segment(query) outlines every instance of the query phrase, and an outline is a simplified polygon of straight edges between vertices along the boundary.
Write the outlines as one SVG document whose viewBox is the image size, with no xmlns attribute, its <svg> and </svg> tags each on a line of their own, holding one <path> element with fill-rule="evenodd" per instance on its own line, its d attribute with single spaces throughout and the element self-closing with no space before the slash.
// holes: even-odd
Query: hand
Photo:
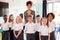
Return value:
<svg viewBox="0 0 60 40">
<path fill-rule="evenodd" d="M 19 36 L 16 36 L 16 40 L 18 37 Z"/>
<path fill-rule="evenodd" d="M 41 40 L 41 39 L 40 38 L 40 40 Z"/>
<path fill-rule="evenodd" d="M 48 40 L 50 40 L 49 38 Z"/>
</svg>

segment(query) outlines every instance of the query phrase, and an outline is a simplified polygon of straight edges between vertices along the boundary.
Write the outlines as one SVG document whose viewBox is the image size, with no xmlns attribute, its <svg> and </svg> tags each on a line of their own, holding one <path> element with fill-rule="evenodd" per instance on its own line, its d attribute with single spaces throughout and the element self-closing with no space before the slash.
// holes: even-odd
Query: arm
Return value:
<svg viewBox="0 0 60 40">
<path fill-rule="evenodd" d="M 26 13 L 27 12 L 24 12 L 24 18 L 25 22 L 24 20 L 25 24 L 27 20 Z"/>
<path fill-rule="evenodd" d="M 22 30 L 20 29 L 17 35 L 17 37 L 21 34 Z"/>
<path fill-rule="evenodd" d="M 33 16 L 34 22 L 36 21 L 35 18 L 35 11 L 33 11 L 34 18 Z"/>
<path fill-rule="evenodd" d="M 48 40 L 50 40 L 50 33 L 48 33 Z"/>
<path fill-rule="evenodd" d="M 41 40 L 41 32 L 39 32 L 39 40 Z"/>
<path fill-rule="evenodd" d="M 15 31 L 13 31 L 14 36 L 16 37 Z"/>
</svg>

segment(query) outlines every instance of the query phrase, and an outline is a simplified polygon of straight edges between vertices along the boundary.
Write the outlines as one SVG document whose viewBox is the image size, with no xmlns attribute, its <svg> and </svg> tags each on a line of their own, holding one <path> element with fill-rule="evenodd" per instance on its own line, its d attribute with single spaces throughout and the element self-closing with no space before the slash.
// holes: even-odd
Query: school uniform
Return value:
<svg viewBox="0 0 60 40">
<path fill-rule="evenodd" d="M 14 40 L 23 40 L 23 25 L 24 27 L 23 23 L 18 23 L 20 24 L 14 23 L 13 28 L 14 32 L 15 30 L 16 36 L 21 28 L 22 31 L 18 38 L 16 39 L 15 35 L 13 39 Z"/>
<path fill-rule="evenodd" d="M 50 40 L 57 40 L 55 38 L 55 34 L 54 29 L 55 31 L 56 24 L 53 20 L 52 22 L 49 22 L 49 26 L 50 32 Z"/>
<path fill-rule="evenodd" d="M 39 40 L 39 29 L 41 25 L 40 22 L 38 23 L 36 23 L 36 29 L 35 36 L 35 40 Z"/>
<path fill-rule="evenodd" d="M 41 40 L 48 40 L 48 33 L 50 33 L 49 28 L 46 26 L 41 25 L 39 29 L 40 31 L 38 32 L 42 33 L 38 36 L 42 35 L 41 36 Z"/>
<path fill-rule="evenodd" d="M 8 23 L 10 35 L 10 40 L 13 40 L 13 28 L 12 30 L 13 24 L 9 22 Z"/>
<path fill-rule="evenodd" d="M 2 40 L 10 40 L 10 35 L 9 31 L 8 22 L 4 23 L 2 23 L 2 31 L 3 29 L 2 36 Z"/>
<path fill-rule="evenodd" d="M 25 24 L 25 31 L 27 38 L 27 40 L 35 40 L 35 31 L 36 33 L 35 28 L 35 24 L 33 23 L 29 23 L 29 22 Z"/>
</svg>

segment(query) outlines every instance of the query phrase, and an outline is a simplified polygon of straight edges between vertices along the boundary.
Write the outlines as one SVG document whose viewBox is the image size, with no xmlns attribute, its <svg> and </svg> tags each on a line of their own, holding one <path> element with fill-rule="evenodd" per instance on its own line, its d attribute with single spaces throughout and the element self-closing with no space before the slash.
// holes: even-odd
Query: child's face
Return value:
<svg viewBox="0 0 60 40">
<path fill-rule="evenodd" d="M 33 18 L 32 17 L 28 17 L 28 22 L 32 22 Z"/>
<path fill-rule="evenodd" d="M 18 16 L 16 19 L 16 23 L 19 23 L 20 22 L 20 18 Z"/>
<path fill-rule="evenodd" d="M 7 16 L 6 16 L 3 18 L 6 23 L 7 21 Z"/>
<path fill-rule="evenodd" d="M 42 21 L 42 25 L 46 25 L 47 23 L 47 19 L 43 18 Z"/>
<path fill-rule="evenodd" d="M 53 16 L 51 14 L 48 16 L 48 20 L 51 21 L 53 20 Z"/>
<path fill-rule="evenodd" d="M 37 23 L 38 22 L 42 19 L 39 17 L 35 18 L 37 19 Z"/>
<path fill-rule="evenodd" d="M 10 19 L 13 20 L 14 18 L 15 17 L 11 16 Z"/>
</svg>

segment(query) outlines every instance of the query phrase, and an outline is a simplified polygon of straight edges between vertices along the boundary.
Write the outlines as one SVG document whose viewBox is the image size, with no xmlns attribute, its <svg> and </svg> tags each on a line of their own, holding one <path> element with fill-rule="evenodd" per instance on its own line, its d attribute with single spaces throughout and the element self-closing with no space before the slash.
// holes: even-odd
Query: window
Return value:
<svg viewBox="0 0 60 40">
<path fill-rule="evenodd" d="M 47 6 L 47 13 L 52 12 L 55 14 L 55 18 L 54 21 L 58 24 L 60 24 L 60 2 L 50 2 L 52 3 L 48 3 Z"/>
</svg>

